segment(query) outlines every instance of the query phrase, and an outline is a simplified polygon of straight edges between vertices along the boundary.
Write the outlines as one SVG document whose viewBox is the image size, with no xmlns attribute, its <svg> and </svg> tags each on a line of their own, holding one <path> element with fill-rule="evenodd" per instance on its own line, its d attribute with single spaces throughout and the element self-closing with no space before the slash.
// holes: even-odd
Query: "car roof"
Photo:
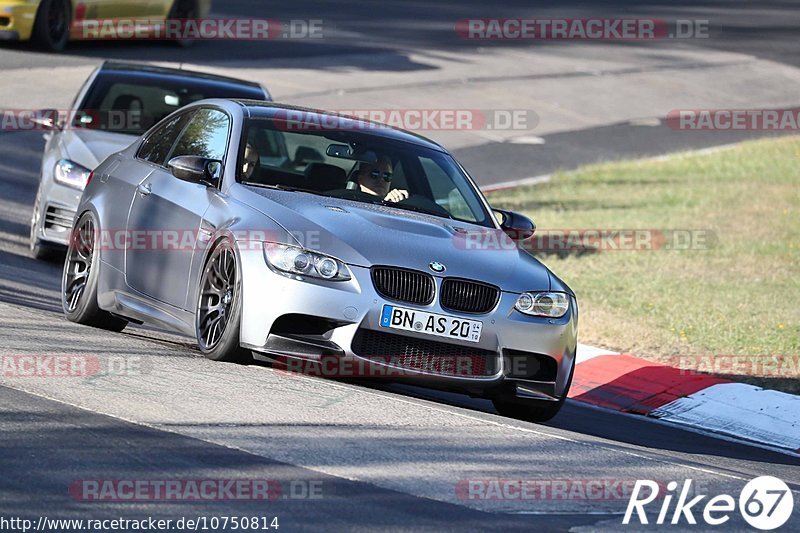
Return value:
<svg viewBox="0 0 800 533">
<path fill-rule="evenodd" d="M 239 99 L 233 99 L 233 101 L 244 107 L 251 118 L 264 119 L 278 118 L 287 119 L 286 111 L 294 111 L 302 113 L 303 120 L 307 120 L 311 123 L 324 124 L 324 118 L 336 117 L 341 129 L 366 132 L 375 136 L 409 143 L 443 152 L 447 152 L 445 148 L 434 141 L 415 133 L 367 119 L 354 118 L 347 115 L 329 111 L 264 101 Z M 369 127 L 371 125 L 380 127 Z"/>
<path fill-rule="evenodd" d="M 165 77 L 195 79 L 200 79 L 212 82 L 233 84 L 261 89 L 260 83 L 230 77 L 188 70 L 173 68 L 156 66 L 145 64 L 120 62 L 114 61 L 105 61 L 100 68 L 100 73 L 107 72 L 112 72 L 118 74 L 125 74 L 127 73 L 148 76 L 149 75 L 154 78 Z"/>
</svg>

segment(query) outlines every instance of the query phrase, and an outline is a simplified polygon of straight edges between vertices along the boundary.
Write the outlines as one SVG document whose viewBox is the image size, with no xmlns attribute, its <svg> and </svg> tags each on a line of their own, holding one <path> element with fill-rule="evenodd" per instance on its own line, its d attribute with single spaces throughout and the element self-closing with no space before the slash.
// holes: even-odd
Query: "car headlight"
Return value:
<svg viewBox="0 0 800 533">
<path fill-rule="evenodd" d="M 88 181 L 91 170 L 84 167 L 72 161 L 66 159 L 62 159 L 55 164 L 54 176 L 55 182 L 81 190 L 85 189 Z"/>
<path fill-rule="evenodd" d="M 269 265 L 281 272 L 301 276 L 305 276 L 332 281 L 346 281 L 351 279 L 348 268 L 340 261 L 332 257 L 295 246 L 273 243 L 264 243 L 264 252 L 265 258 Z"/>
<path fill-rule="evenodd" d="M 556 292 L 527 292 L 520 295 L 515 304 L 515 309 L 525 314 L 535 316 L 541 316 L 551 318 L 559 318 L 565 315 L 569 308 L 569 297 L 566 293 Z"/>
</svg>

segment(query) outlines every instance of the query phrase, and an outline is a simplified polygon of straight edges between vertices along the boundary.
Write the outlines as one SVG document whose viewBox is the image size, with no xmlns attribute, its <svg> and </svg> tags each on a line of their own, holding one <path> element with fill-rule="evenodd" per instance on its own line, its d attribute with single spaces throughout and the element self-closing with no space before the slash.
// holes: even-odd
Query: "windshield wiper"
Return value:
<svg viewBox="0 0 800 533">
<path fill-rule="evenodd" d="M 247 185 L 278 190 L 294 192 L 303 192 L 318 195 L 323 195 L 323 193 L 316 191 L 279 184 L 265 184 L 254 182 L 242 182 L 242 184 Z"/>
</svg>

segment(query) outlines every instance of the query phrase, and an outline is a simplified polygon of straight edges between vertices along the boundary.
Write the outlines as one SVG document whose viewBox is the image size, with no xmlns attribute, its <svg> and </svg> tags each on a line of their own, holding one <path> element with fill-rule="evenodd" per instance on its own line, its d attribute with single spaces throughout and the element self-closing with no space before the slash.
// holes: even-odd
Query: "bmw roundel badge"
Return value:
<svg viewBox="0 0 800 533">
<path fill-rule="evenodd" d="M 446 269 L 445 265 L 437 261 L 434 261 L 429 264 L 429 267 L 433 272 L 440 273 L 444 272 Z"/>
</svg>

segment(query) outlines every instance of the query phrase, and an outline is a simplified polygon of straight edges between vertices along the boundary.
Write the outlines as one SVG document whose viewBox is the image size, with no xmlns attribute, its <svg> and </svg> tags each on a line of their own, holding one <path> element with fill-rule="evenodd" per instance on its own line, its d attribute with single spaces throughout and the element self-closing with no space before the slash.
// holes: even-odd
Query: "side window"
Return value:
<svg viewBox="0 0 800 533">
<path fill-rule="evenodd" d="M 227 149 L 228 141 L 228 133 L 230 120 L 226 114 L 218 110 L 212 109 L 201 109 L 195 114 L 184 129 L 167 159 L 169 160 L 175 157 L 187 155 L 204 157 L 210 159 L 223 160 Z"/>
<path fill-rule="evenodd" d="M 172 119 L 152 133 L 142 144 L 137 155 L 138 158 L 151 162 L 158 165 L 165 166 L 167 156 L 175 143 L 178 136 L 192 115 L 192 113 L 184 113 Z"/>
</svg>

